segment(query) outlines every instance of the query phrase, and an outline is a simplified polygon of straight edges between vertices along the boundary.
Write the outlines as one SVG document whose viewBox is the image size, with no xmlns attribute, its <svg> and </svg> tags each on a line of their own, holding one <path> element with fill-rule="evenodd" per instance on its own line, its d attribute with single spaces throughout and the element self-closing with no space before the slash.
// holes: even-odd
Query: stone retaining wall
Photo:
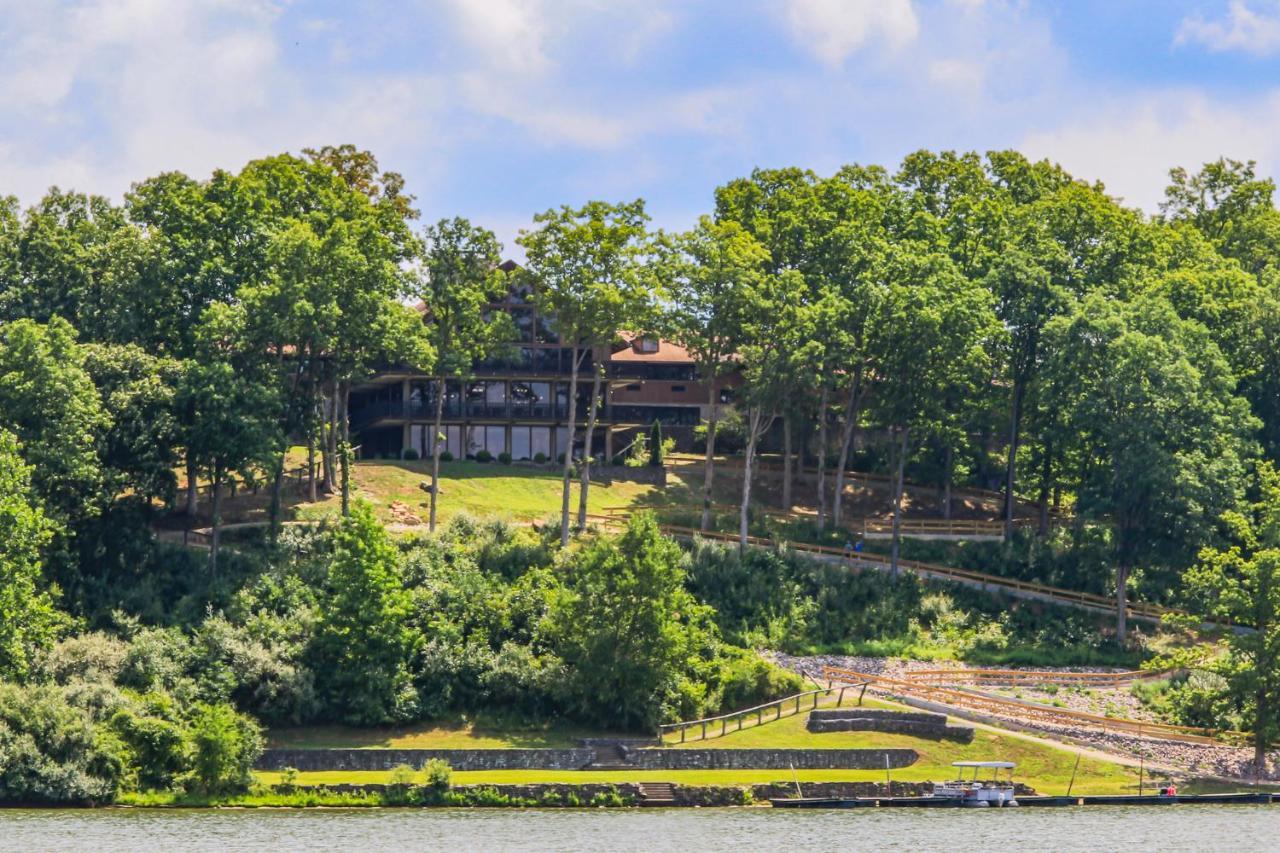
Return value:
<svg viewBox="0 0 1280 853">
<path fill-rule="evenodd" d="M 803 769 L 884 769 L 887 757 L 889 768 L 900 768 L 909 766 L 918 760 L 918 754 L 912 749 L 643 749 L 630 752 L 629 759 L 639 769 L 655 770 L 770 769 L 780 770 Z"/>
<path fill-rule="evenodd" d="M 388 770 L 403 764 L 417 768 L 432 759 L 442 759 L 458 771 L 520 769 L 579 770 L 596 761 L 595 748 L 568 749 L 265 749 L 255 768 L 268 771 L 292 768 L 302 771 L 363 770 Z M 638 770 L 773 769 L 884 769 L 887 757 L 890 768 L 906 767 L 918 760 L 918 753 L 909 749 L 699 749 L 641 748 L 627 751 L 628 764 Z"/>
<path fill-rule="evenodd" d="M 868 731 L 905 734 L 921 737 L 953 740 L 964 743 L 972 742 L 974 735 L 973 727 L 948 725 L 946 716 L 941 714 L 893 711 L 889 710 L 852 708 L 839 710 L 820 710 L 811 712 L 807 722 L 807 730 L 815 733 L 849 731 Z"/>
<path fill-rule="evenodd" d="M 451 768 L 458 771 L 524 769 L 579 770 L 595 760 L 596 752 L 593 748 L 543 749 L 269 749 L 265 750 L 254 767 L 260 770 L 278 770 L 292 768 L 302 771 L 363 770 L 389 770 L 404 763 L 416 768 L 433 759 L 441 759 L 449 763 Z"/>
</svg>

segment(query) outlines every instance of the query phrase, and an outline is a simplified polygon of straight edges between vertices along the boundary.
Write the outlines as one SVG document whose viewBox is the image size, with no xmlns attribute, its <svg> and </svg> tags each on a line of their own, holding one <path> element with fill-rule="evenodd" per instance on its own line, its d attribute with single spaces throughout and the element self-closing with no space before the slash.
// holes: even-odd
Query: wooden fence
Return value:
<svg viewBox="0 0 1280 853">
<path fill-rule="evenodd" d="M 689 729 L 700 729 L 697 741 L 723 736 L 731 731 L 741 731 L 744 727 L 744 721 L 754 718 L 754 722 L 747 729 L 801 713 L 802 705 L 809 705 L 810 709 L 817 707 L 820 698 L 837 693 L 836 708 L 842 705 L 846 690 L 861 688 L 856 704 L 861 705 L 869 682 L 811 690 L 759 705 L 722 715 L 695 720 L 660 725 L 658 729 L 659 740 L 665 740 L 668 735 L 679 733 L 679 742 L 686 742 Z M 716 732 L 717 722 L 720 728 Z"/>
<path fill-rule="evenodd" d="M 899 558 L 898 569 L 912 572 L 924 578 L 945 578 L 981 588 L 1007 592 L 1024 597 L 1035 597 L 1070 606 L 1115 612 L 1117 603 L 1112 597 L 1054 587 L 1045 584 Z M 787 541 L 786 547 L 797 552 L 840 563 L 848 568 L 863 567 L 883 570 L 889 567 L 889 558 L 857 552 L 849 553 L 840 548 Z M 740 541 L 737 535 L 712 531 L 702 532 L 696 528 L 673 525 L 659 525 L 663 532 L 679 538 L 700 537 L 707 540 L 735 544 Z M 1181 611 L 1150 603 L 1129 601 L 1125 612 L 1131 617 L 1158 620 L 1167 614 Z M 601 524 L 617 526 L 625 522 L 621 515 L 592 515 L 591 519 Z M 748 536 L 748 545 L 776 549 L 780 544 L 768 538 Z"/>
</svg>

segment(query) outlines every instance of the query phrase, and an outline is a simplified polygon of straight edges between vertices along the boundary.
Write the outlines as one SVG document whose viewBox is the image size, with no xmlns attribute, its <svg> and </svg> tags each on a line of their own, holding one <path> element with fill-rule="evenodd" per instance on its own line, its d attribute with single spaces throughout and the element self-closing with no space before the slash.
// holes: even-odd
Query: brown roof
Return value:
<svg viewBox="0 0 1280 853">
<path fill-rule="evenodd" d="M 613 353 L 610 359 L 615 362 L 666 363 L 692 363 L 696 361 L 685 348 L 665 339 L 659 339 L 657 351 L 652 353 L 638 351 L 633 344 L 636 339 L 640 336 L 632 332 L 621 332 L 620 336 L 627 345 L 620 350 Z"/>
</svg>

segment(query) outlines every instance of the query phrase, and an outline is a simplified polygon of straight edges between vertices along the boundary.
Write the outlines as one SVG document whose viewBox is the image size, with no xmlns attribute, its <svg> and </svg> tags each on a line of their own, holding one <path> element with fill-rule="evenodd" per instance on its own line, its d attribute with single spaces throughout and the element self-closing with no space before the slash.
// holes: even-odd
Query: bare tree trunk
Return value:
<svg viewBox="0 0 1280 853">
<path fill-rule="evenodd" d="M 842 506 L 848 456 L 853 436 L 860 414 L 861 392 L 861 365 L 856 369 L 854 382 L 846 409 L 845 421 L 842 432 L 840 452 L 835 477 L 835 489 L 833 499 L 833 524 L 838 527 L 842 524 Z"/>
<path fill-rule="evenodd" d="M 186 497 L 185 516 L 194 517 L 198 514 L 198 469 L 195 461 L 189 454 L 186 463 Z"/>
<path fill-rule="evenodd" d="M 211 539 L 209 561 L 209 569 L 212 577 L 217 577 L 217 563 L 219 554 L 221 527 L 221 511 L 222 491 L 221 487 L 222 471 L 215 467 L 213 481 L 211 486 L 212 498 L 212 514 Z"/>
<path fill-rule="evenodd" d="M 316 436 L 314 428 L 314 422 L 310 422 L 308 430 L 307 495 L 308 501 L 312 503 L 317 502 L 317 475 L 316 452 Z"/>
<path fill-rule="evenodd" d="M 1019 447 L 1021 408 L 1023 388 L 1021 383 L 1015 383 L 1011 410 L 1010 437 L 1006 473 L 1005 496 L 1005 541 L 1012 540 L 1016 505 L 1015 488 L 1016 462 L 1017 452 Z"/>
<path fill-rule="evenodd" d="M 789 415 L 783 417 L 783 446 L 782 507 L 785 512 L 790 513 L 793 505 L 792 494 L 793 467 L 792 424 Z"/>
<path fill-rule="evenodd" d="M 339 384 L 338 410 L 340 433 L 340 451 L 339 458 L 341 485 L 341 504 L 342 516 L 347 517 L 350 513 L 350 467 L 352 450 L 350 440 L 348 409 L 349 397 L 349 384 L 344 381 Z"/>
<path fill-rule="evenodd" d="M 891 571 L 895 577 L 898 573 L 898 566 L 901 536 L 901 517 L 904 486 L 905 461 L 908 451 L 909 427 L 902 427 L 900 441 L 897 448 L 897 454 L 895 480 L 893 492 L 893 514 L 891 560 Z"/>
<path fill-rule="evenodd" d="M 593 356 L 593 380 L 591 401 L 584 445 L 584 458 L 580 476 L 579 504 L 577 525 L 579 530 L 585 529 L 587 512 L 587 507 L 590 484 L 590 469 L 594 432 L 597 420 L 603 369 L 603 364 L 595 361 Z"/>
<path fill-rule="evenodd" d="M 562 494 L 561 543 L 564 548 L 569 542 L 570 528 L 569 516 L 570 512 L 573 444 L 576 425 L 576 393 L 579 371 L 579 355 L 576 346 L 573 350 L 569 395 L 569 405 L 567 431 L 568 445 L 564 450 Z"/>
<path fill-rule="evenodd" d="M 437 381 L 436 405 L 433 423 L 432 444 L 432 469 L 429 520 L 429 531 L 435 532 L 437 524 L 437 507 L 439 490 L 441 453 L 440 438 L 442 428 L 444 401 L 446 393 L 446 379 L 442 376 Z"/>
<path fill-rule="evenodd" d="M 825 530 L 827 517 L 826 506 L 826 478 L 828 442 L 828 433 L 829 387 L 824 383 L 820 399 L 819 414 L 817 493 L 818 500 L 817 505 L 818 509 L 817 528 L 819 532 Z"/>
<path fill-rule="evenodd" d="M 1053 448 L 1051 442 L 1046 441 L 1042 463 L 1041 481 L 1039 493 L 1039 517 L 1038 536 L 1043 539 L 1049 535 L 1049 504 L 1051 492 L 1052 467 L 1053 463 Z"/>
<path fill-rule="evenodd" d="M 760 431 L 759 427 L 763 416 L 762 410 L 758 407 L 753 407 L 750 411 L 748 419 L 748 439 L 745 454 L 743 469 L 743 483 L 740 509 L 739 540 L 740 550 L 745 551 L 748 542 L 749 522 L 749 512 L 754 459 Z"/>
<path fill-rule="evenodd" d="M 942 518 L 949 521 L 952 516 L 952 494 L 954 459 L 954 449 L 948 444 L 944 452 L 945 456 L 944 463 L 942 499 Z"/>
<path fill-rule="evenodd" d="M 704 532 L 708 530 L 711 522 L 713 498 L 714 464 L 715 441 L 718 424 L 718 396 L 716 386 L 715 373 L 708 380 L 709 390 L 708 396 L 709 412 L 704 465 L 703 504 L 699 530 Z"/>
<path fill-rule="evenodd" d="M 325 398 L 322 434 L 322 448 L 323 478 L 320 491 L 331 495 L 336 489 L 338 479 L 337 470 L 337 386 L 336 381 L 330 384 L 330 394 Z"/>
<path fill-rule="evenodd" d="M 1117 642 L 1122 649 L 1126 644 L 1127 638 L 1127 581 L 1130 568 L 1122 563 L 1117 565 L 1116 599 L 1117 607 Z"/>
<path fill-rule="evenodd" d="M 273 464 L 271 491 L 269 509 L 269 541 L 273 546 L 278 542 L 281 523 L 282 501 L 282 495 L 285 461 L 285 452 L 281 451 L 277 454 Z"/>
</svg>

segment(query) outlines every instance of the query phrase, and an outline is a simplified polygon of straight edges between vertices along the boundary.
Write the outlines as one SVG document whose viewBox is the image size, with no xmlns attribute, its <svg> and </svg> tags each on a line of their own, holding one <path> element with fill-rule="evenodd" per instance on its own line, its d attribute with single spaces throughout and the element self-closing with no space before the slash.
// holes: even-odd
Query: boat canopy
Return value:
<svg viewBox="0 0 1280 853">
<path fill-rule="evenodd" d="M 957 761 L 952 763 L 952 767 L 979 768 L 1012 769 L 1016 767 L 1016 763 L 1004 761 Z"/>
</svg>

